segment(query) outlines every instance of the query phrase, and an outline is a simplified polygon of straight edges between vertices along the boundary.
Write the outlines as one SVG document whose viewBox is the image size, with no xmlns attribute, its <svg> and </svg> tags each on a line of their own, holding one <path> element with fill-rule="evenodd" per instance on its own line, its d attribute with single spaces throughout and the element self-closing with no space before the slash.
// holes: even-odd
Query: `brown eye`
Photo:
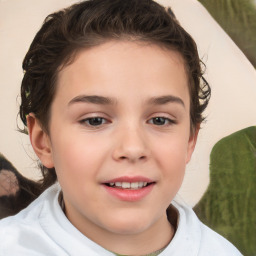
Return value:
<svg viewBox="0 0 256 256">
<path fill-rule="evenodd" d="M 158 125 L 163 125 L 167 123 L 165 122 L 168 122 L 167 118 L 161 117 L 156 117 L 152 119 L 153 123 L 153 124 Z"/>
<path fill-rule="evenodd" d="M 151 119 L 150 119 L 149 123 L 159 126 L 174 124 L 176 122 L 170 119 L 165 117 L 155 117 Z"/>
<path fill-rule="evenodd" d="M 99 126 L 106 123 L 106 119 L 105 119 L 101 117 L 91 117 L 93 118 L 88 118 L 81 121 L 81 123 L 84 123 L 90 126 Z"/>
</svg>

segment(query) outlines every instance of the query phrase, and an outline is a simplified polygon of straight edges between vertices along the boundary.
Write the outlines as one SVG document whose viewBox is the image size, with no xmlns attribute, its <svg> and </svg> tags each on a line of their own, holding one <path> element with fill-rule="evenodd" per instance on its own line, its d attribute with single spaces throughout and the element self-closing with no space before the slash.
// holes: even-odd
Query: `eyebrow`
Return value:
<svg viewBox="0 0 256 256">
<path fill-rule="evenodd" d="M 79 95 L 72 99 L 68 104 L 69 106 L 75 103 L 89 103 L 103 105 L 114 105 L 116 102 L 116 100 L 112 98 L 102 96 L 94 95 Z M 182 99 L 178 97 L 171 95 L 167 95 L 163 96 L 150 98 L 147 102 L 148 104 L 157 105 L 162 105 L 170 103 L 177 103 L 185 107 L 185 105 Z"/>
<path fill-rule="evenodd" d="M 68 104 L 69 105 L 71 105 L 75 103 L 89 103 L 103 105 L 111 105 L 115 104 L 115 100 L 111 98 L 101 96 L 93 95 L 79 95 L 71 100 Z"/>
<path fill-rule="evenodd" d="M 183 106 L 184 108 L 185 106 L 185 105 L 182 99 L 178 97 L 171 95 L 165 95 L 167 96 L 154 97 L 149 99 L 148 103 L 150 104 L 157 105 L 162 105 L 170 103 L 177 103 Z"/>
</svg>

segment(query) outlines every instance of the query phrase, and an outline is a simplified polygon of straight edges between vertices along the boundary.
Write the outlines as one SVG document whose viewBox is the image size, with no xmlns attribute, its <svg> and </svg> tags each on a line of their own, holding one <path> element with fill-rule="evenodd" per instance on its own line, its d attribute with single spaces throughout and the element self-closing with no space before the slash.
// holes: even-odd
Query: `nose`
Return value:
<svg viewBox="0 0 256 256">
<path fill-rule="evenodd" d="M 113 139 L 116 139 L 115 148 L 113 152 L 113 158 L 117 161 L 123 161 L 134 162 L 146 160 L 149 156 L 150 152 L 148 142 L 145 133 L 142 129 L 129 127 L 124 127 L 120 129 L 120 130 Z"/>
</svg>

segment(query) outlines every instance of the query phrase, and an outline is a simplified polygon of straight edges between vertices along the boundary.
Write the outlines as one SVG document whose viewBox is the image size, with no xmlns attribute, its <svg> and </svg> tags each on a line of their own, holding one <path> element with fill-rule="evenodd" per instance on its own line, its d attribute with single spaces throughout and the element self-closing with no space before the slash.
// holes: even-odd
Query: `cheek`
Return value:
<svg viewBox="0 0 256 256">
<path fill-rule="evenodd" d="M 176 168 L 181 168 L 186 166 L 187 154 L 188 145 L 187 141 L 183 138 L 179 139 L 176 137 L 177 138 L 172 138 L 168 140 L 164 140 L 166 141 L 161 145 L 157 147 L 155 147 L 156 149 L 154 153 L 155 156 L 159 165 L 162 165 L 162 168 L 165 169 L 169 170 L 173 169 L 174 172 Z"/>
<path fill-rule="evenodd" d="M 100 168 L 102 161 L 105 156 L 104 152 L 107 152 L 101 140 L 96 140 L 89 136 L 84 136 L 77 133 L 68 133 L 71 134 L 76 134 L 76 136 L 65 136 L 65 134 L 58 134 L 58 139 L 53 141 L 53 145 L 52 150 L 53 159 L 57 175 L 72 175 L 72 179 L 79 179 L 84 176 L 97 175 L 97 172 Z"/>
<path fill-rule="evenodd" d="M 171 139 L 169 143 L 164 142 L 160 148 L 154 152 L 155 157 L 158 167 L 161 171 L 162 180 L 164 183 L 166 188 L 167 194 L 172 190 L 175 195 L 180 187 L 184 177 L 186 165 L 187 155 L 187 147 L 188 145 L 185 139 L 176 137 Z"/>
</svg>

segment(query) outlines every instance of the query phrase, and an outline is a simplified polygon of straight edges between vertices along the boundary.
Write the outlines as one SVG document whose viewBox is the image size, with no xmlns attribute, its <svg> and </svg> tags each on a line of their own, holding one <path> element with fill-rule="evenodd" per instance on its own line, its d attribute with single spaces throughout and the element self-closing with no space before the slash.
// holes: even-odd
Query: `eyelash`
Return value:
<svg viewBox="0 0 256 256">
<path fill-rule="evenodd" d="M 109 121 L 102 117 L 98 116 L 96 117 L 92 117 L 84 119 L 79 122 L 82 124 L 84 124 L 90 127 L 94 127 L 96 128 L 101 126 L 107 123 L 109 123 Z M 171 125 L 176 124 L 176 121 L 166 117 L 158 116 L 156 117 L 152 117 L 154 118 L 149 119 L 148 123 L 158 126 L 167 126 Z M 96 121 L 96 125 L 95 122 L 93 125 L 93 121 Z M 160 124 L 155 123 L 158 122 L 159 122 L 160 120 Z"/>
<path fill-rule="evenodd" d="M 176 121 L 166 117 L 160 116 L 155 117 L 151 118 L 148 122 L 157 126 L 167 126 L 171 125 L 176 124 Z M 153 122 L 158 120 L 158 121 L 162 121 L 165 123 L 161 124 L 157 124 Z"/>
<path fill-rule="evenodd" d="M 87 126 L 94 127 L 99 127 L 104 124 L 108 122 L 107 119 L 106 119 L 102 117 L 98 116 L 96 117 L 92 117 L 84 119 L 79 122 L 82 124 L 86 124 Z M 99 121 L 101 121 L 100 124 L 93 125 L 91 122 L 93 121 L 96 121 L 96 123 Z M 103 120 L 103 124 L 102 122 Z"/>
</svg>

